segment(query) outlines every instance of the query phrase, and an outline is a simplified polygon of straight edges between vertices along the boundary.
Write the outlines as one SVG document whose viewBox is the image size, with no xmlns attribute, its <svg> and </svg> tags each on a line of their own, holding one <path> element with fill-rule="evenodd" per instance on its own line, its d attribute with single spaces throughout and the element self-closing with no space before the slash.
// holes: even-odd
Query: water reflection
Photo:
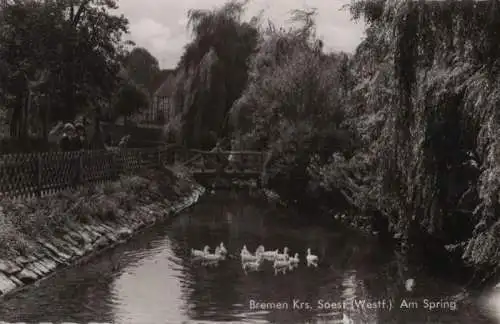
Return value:
<svg viewBox="0 0 500 324">
<path fill-rule="evenodd" d="M 112 261 L 108 260 L 89 267 L 86 272 L 74 271 L 63 271 L 56 278 L 43 281 L 33 288 L 23 292 L 2 303 L 0 313 L 0 318 L 14 322 L 19 321 L 33 322 L 44 321 L 58 321 L 62 319 L 70 321 L 85 321 L 97 311 L 103 321 L 109 321 L 113 318 L 109 297 L 109 288 L 113 281 Z M 65 284 L 65 289 L 51 289 L 54 284 Z M 67 307 L 73 304 L 79 304 L 77 313 L 74 307 Z"/>
<path fill-rule="evenodd" d="M 444 299 L 457 294 L 461 288 L 428 276 L 416 268 L 404 269 L 398 255 L 382 250 L 372 239 L 338 229 L 327 229 L 315 226 L 305 227 L 288 216 L 294 211 L 276 209 L 253 198 L 220 194 L 206 197 L 189 212 L 175 219 L 172 223 L 150 229 L 124 246 L 118 247 L 86 265 L 64 271 L 34 287 L 0 303 L 0 319 L 10 321 L 73 321 L 77 322 L 106 321 L 117 323 L 178 323 L 190 320 L 206 322 L 235 321 L 258 321 L 278 323 L 287 323 L 311 320 L 339 323 L 348 318 L 355 323 L 492 323 L 482 313 L 474 298 L 461 300 L 456 310 L 440 309 L 431 311 L 424 308 L 424 301 Z M 265 261 L 261 271 L 244 274 L 239 257 L 240 248 L 245 244 L 252 253 L 261 244 L 269 250 L 289 246 L 291 255 L 298 253 L 301 261 L 299 267 L 283 275 L 275 276 L 271 263 Z M 229 252 L 227 259 L 219 263 L 217 267 L 204 267 L 191 259 L 190 248 L 200 249 L 207 244 L 213 248 L 223 241 Z M 308 268 L 305 263 L 307 247 L 319 257 L 319 266 Z M 288 305 L 288 309 L 282 310 L 252 307 L 260 303 Z M 414 291 L 407 291 L 403 285 L 410 275 L 417 282 Z M 412 309 L 399 308 L 403 300 L 418 302 L 419 307 Z M 379 305 L 384 301 L 393 305 L 392 310 Z M 380 306 L 361 307 L 362 302 Z"/>
<path fill-rule="evenodd" d="M 160 318 L 167 322 L 180 322 L 189 318 L 181 314 L 185 314 L 185 305 L 182 300 L 177 297 L 181 295 L 182 287 L 181 281 L 182 277 L 181 271 L 182 267 L 181 260 L 172 254 L 172 246 L 169 240 L 165 238 L 160 245 L 161 247 L 156 254 L 151 254 L 137 262 L 128 266 L 128 271 L 116 279 L 111 287 L 111 295 L 120 297 L 120 302 L 113 305 L 114 323 L 154 323 Z M 161 274 L 161 280 L 158 280 L 158 274 Z M 141 278 L 139 282 L 136 278 Z"/>
</svg>

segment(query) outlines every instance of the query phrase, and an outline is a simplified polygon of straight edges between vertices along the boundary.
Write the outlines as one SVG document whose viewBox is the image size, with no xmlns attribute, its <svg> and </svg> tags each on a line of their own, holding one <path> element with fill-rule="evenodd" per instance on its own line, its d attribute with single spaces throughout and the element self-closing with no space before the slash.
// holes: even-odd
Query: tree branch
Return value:
<svg viewBox="0 0 500 324">
<path fill-rule="evenodd" d="M 83 0 L 83 1 L 80 5 L 76 13 L 72 19 L 72 26 L 75 27 L 77 26 L 80 21 L 85 9 L 85 7 L 93 0 Z M 71 10 L 73 10 L 73 5 L 72 8 Z"/>
</svg>

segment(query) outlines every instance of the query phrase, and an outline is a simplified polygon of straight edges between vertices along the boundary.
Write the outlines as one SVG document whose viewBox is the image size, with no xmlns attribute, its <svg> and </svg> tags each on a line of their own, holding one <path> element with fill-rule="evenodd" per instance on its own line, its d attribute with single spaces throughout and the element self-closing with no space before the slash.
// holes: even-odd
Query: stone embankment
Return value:
<svg viewBox="0 0 500 324">
<path fill-rule="evenodd" d="M 39 246 L 34 253 L 30 255 L 16 257 L 15 259 L 0 259 L 0 294 L 1 298 L 37 281 L 48 277 L 60 268 L 85 262 L 98 253 L 117 244 L 124 242 L 135 233 L 171 216 L 196 203 L 199 197 L 204 193 L 205 189 L 200 186 L 195 186 L 191 194 L 182 200 L 169 206 L 160 206 L 156 204 L 139 207 L 129 215 L 124 215 L 127 226 L 110 221 L 102 222 L 97 220 L 90 224 L 74 223 L 71 227 L 67 226 L 57 237 L 37 238 L 35 243 Z"/>
</svg>

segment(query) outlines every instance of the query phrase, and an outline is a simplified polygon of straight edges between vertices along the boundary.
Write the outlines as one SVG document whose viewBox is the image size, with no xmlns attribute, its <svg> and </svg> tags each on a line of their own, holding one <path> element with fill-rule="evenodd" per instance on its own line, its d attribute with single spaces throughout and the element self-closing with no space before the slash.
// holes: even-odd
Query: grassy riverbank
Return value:
<svg viewBox="0 0 500 324">
<path fill-rule="evenodd" d="M 93 185 L 73 191 L 62 192 L 54 196 L 22 200 L 4 198 L 1 202 L 0 231 L 0 296 L 9 292 L 46 276 L 58 267 L 74 263 L 104 248 L 123 241 L 136 231 L 168 216 L 180 209 L 195 202 L 200 192 L 200 188 L 183 170 L 162 169 L 160 170 L 149 170 L 133 176 L 123 176 L 117 181 L 100 185 Z"/>
</svg>

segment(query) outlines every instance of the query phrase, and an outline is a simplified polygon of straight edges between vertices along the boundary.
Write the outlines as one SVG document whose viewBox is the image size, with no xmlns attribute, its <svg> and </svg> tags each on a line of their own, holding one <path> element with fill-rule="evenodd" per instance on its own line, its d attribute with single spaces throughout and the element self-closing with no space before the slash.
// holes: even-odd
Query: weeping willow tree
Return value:
<svg viewBox="0 0 500 324">
<path fill-rule="evenodd" d="M 500 38 L 500 9 L 498 0 L 482 1 L 408 1 L 378 0 L 374 1 L 353 1 L 350 9 L 355 19 L 363 17 L 368 26 L 367 39 L 358 49 L 358 78 L 366 102 L 362 105 L 361 114 L 369 115 L 382 114 L 384 121 L 378 124 L 370 145 L 379 161 L 373 183 L 379 198 L 372 197 L 373 204 L 389 219 L 392 229 L 408 239 L 413 232 L 430 234 L 453 247 L 461 247 L 465 259 L 479 266 L 498 268 L 499 228 L 500 152 L 498 106 L 500 98 L 499 70 Z"/>
<path fill-rule="evenodd" d="M 342 152 L 350 139 L 348 134 L 341 125 L 344 120 L 343 100 L 345 96 L 341 71 L 346 60 L 344 55 L 326 54 L 322 51 L 322 42 L 315 37 L 314 10 L 306 10 L 292 11 L 292 21 L 295 25 L 286 31 L 283 27 L 278 30 L 272 25 L 262 31 L 256 53 L 252 57 L 250 63 L 249 82 L 241 97 L 234 104 L 231 111 L 231 120 L 235 130 L 233 135 L 240 148 L 246 149 L 269 150 L 267 169 L 274 171 L 266 174 L 277 190 L 283 189 L 288 192 L 280 192 L 283 198 L 290 198 L 299 192 L 303 192 L 308 183 L 307 168 L 310 159 L 317 154 L 323 156 L 326 150 Z"/>
<path fill-rule="evenodd" d="M 233 103 L 240 95 L 247 81 L 247 60 L 255 47 L 258 34 L 256 26 L 257 19 L 246 22 L 242 20 L 246 2 L 231 1 L 220 8 L 212 10 L 192 10 L 188 12 L 189 23 L 193 36 L 192 42 L 187 45 L 178 65 L 179 73 L 175 96 L 175 100 L 181 108 L 182 114 L 183 136 L 186 144 L 192 147 L 209 147 L 215 144 L 216 138 L 225 137 L 228 131 L 226 115 Z"/>
</svg>

